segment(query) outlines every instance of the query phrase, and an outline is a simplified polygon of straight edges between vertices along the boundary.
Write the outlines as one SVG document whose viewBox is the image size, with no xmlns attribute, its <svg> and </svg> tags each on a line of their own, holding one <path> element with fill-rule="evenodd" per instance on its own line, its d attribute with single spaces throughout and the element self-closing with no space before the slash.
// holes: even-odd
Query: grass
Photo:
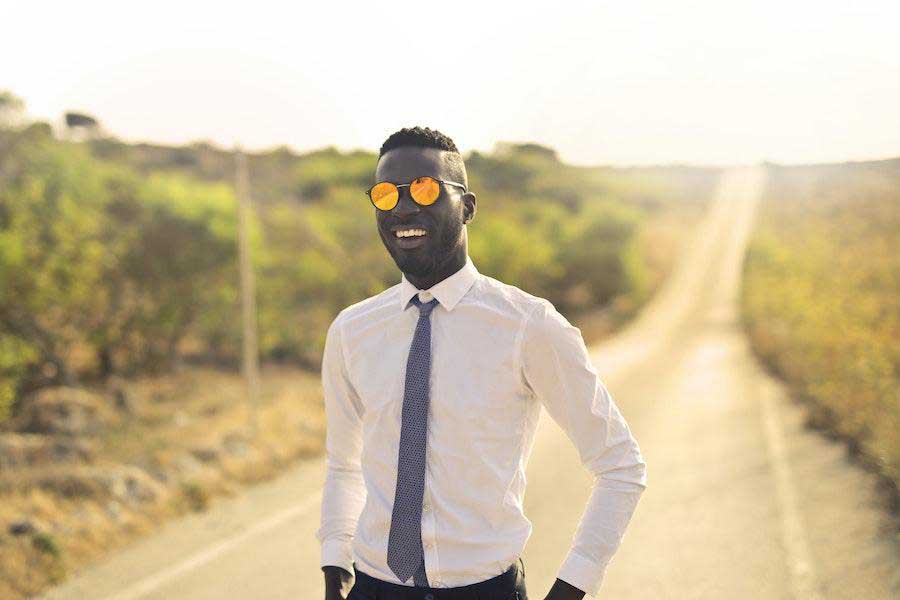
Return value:
<svg viewBox="0 0 900 600">
<path fill-rule="evenodd" d="M 56 558 L 60 558 L 62 553 L 60 548 L 56 540 L 51 533 L 39 532 L 32 535 L 32 544 L 38 551 Z"/>
<path fill-rule="evenodd" d="M 847 442 L 849 451 L 865 465 L 883 476 L 892 509 L 897 510 L 900 479 L 900 343 L 900 195 L 900 160 L 813 167 L 774 168 L 747 255 L 742 294 L 742 312 L 754 350 L 769 367 L 789 384 L 795 396 L 807 404 L 809 424 Z"/>
<path fill-rule="evenodd" d="M 181 491 L 193 511 L 201 512 L 209 507 L 210 501 L 210 493 L 202 484 L 195 482 L 185 482 L 181 484 Z"/>
<path fill-rule="evenodd" d="M 108 493 L 108 488 L 91 484 L 92 479 L 77 480 L 81 466 L 48 464 L 0 472 L 0 522 L 7 523 L 26 518 L 36 523 L 36 534 L 17 536 L 4 532 L 0 538 L 0 599 L 27 598 L 66 578 L 67 569 L 74 569 L 155 530 L 165 522 L 191 511 L 204 511 L 216 496 L 233 493 L 241 487 L 275 476 L 294 460 L 320 454 L 325 436 L 320 381 L 314 372 L 268 365 L 263 368 L 259 439 L 247 440 L 241 453 L 228 453 L 223 442 L 228 436 L 242 438 L 247 420 L 244 385 L 238 374 L 210 369 L 193 368 L 171 375 L 138 378 L 125 383 L 137 409 L 97 436 L 97 455 L 93 467 L 105 473 L 120 465 L 139 465 L 148 472 L 166 474 L 165 493 L 153 501 L 138 501 Z M 61 473 L 89 492 L 76 496 L 66 495 L 64 486 L 38 486 L 33 483 Z M 219 449 L 216 460 L 205 461 L 187 459 L 198 446 Z M 181 411 L 183 419 L 172 419 L 174 412 Z M 189 395 L 180 394 L 181 389 L 194 390 Z"/>
</svg>

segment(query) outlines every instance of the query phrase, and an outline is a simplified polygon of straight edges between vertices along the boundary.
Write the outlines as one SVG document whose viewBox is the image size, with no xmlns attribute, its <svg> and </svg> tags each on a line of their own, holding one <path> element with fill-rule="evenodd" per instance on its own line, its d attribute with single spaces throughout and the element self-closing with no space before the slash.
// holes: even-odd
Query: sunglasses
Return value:
<svg viewBox="0 0 900 600">
<path fill-rule="evenodd" d="M 371 187 L 366 193 L 375 207 L 380 210 L 387 211 L 391 210 L 398 204 L 400 192 L 398 188 L 410 187 L 410 195 L 414 201 L 420 205 L 427 206 L 433 204 L 439 198 L 441 189 L 439 185 L 444 184 L 458 187 L 466 192 L 466 186 L 459 183 L 437 179 L 429 176 L 421 176 L 408 183 L 402 184 L 396 184 L 389 182 L 380 182 Z"/>
</svg>

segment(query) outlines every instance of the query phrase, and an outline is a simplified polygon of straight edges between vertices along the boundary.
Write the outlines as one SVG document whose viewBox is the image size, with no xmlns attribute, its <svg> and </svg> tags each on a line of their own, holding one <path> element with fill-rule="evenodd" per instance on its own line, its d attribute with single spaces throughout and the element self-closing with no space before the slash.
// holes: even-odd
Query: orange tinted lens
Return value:
<svg viewBox="0 0 900 600">
<path fill-rule="evenodd" d="M 382 182 L 375 185 L 370 192 L 370 196 L 373 203 L 376 207 L 382 210 L 391 210 L 396 204 L 399 198 L 399 193 L 397 187 L 392 183 L 386 182 Z"/>
<path fill-rule="evenodd" d="M 415 179 L 410 186 L 410 194 L 416 202 L 422 205 L 432 205 L 437 199 L 440 192 L 440 185 L 438 181 L 430 177 L 426 176 Z"/>
</svg>

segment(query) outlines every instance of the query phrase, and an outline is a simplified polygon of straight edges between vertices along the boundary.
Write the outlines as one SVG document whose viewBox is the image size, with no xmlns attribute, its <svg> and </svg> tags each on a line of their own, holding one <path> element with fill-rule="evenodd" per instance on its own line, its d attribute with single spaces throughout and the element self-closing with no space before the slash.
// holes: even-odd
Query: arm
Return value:
<svg viewBox="0 0 900 600">
<path fill-rule="evenodd" d="M 595 477 L 593 489 L 570 550 L 562 565 L 548 599 L 579 599 L 586 593 L 596 596 L 608 565 L 619 545 L 640 497 L 646 487 L 646 466 L 638 446 L 618 408 L 593 367 L 579 329 L 570 324 L 549 302 L 543 301 L 526 319 L 521 340 L 523 375 L 528 386 L 575 445 L 583 463 Z"/>
<path fill-rule="evenodd" d="M 325 576 L 326 600 L 342 600 L 343 585 L 351 580 L 353 571 L 352 542 L 357 522 L 366 498 L 366 491 L 360 464 L 362 445 L 362 405 L 347 375 L 341 333 L 340 315 L 332 323 L 327 333 L 322 363 L 322 382 L 327 425 L 326 442 L 326 477 L 323 492 L 320 527 L 315 535 L 321 544 L 321 566 Z"/>
</svg>

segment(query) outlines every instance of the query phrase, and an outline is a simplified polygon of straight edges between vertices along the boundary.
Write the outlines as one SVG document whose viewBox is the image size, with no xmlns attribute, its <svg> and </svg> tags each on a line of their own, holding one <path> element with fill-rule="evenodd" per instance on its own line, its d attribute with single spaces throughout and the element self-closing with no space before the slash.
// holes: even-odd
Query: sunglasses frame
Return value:
<svg viewBox="0 0 900 600">
<path fill-rule="evenodd" d="M 442 180 L 435 177 L 424 175 L 415 178 L 408 183 L 400 184 L 395 184 L 389 181 L 383 181 L 377 182 L 366 191 L 366 194 L 375 208 L 380 211 L 387 212 L 394 209 L 399 202 L 399 190 L 403 187 L 409 187 L 417 179 L 427 177 L 439 183 L 439 185 L 444 184 L 455 186 L 461 188 L 466 194 L 467 190 L 467 187 L 460 183 L 447 180 Z M 382 209 L 377 206 L 372 198 L 371 193 L 374 188 L 383 183 L 391 183 L 398 189 L 398 198 L 397 203 L 389 209 Z M 410 193 L 412 200 L 421 206 L 431 206 L 427 205 L 419 204 Z M 440 198 L 440 193 L 437 197 Z"/>
</svg>

